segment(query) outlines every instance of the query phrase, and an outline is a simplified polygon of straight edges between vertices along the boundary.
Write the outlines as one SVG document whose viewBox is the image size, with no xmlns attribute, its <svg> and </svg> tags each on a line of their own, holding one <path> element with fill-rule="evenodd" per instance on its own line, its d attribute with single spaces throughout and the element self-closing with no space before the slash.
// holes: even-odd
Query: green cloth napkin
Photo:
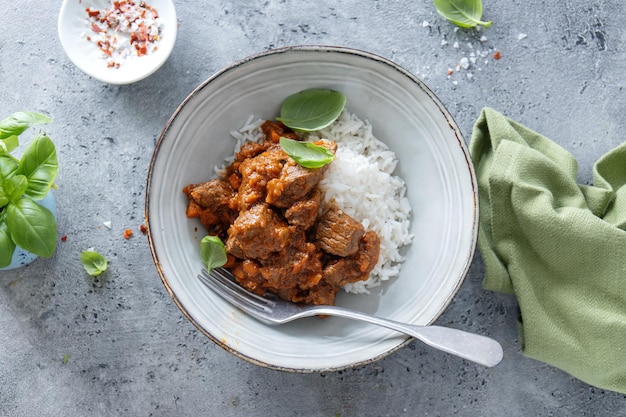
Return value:
<svg viewBox="0 0 626 417">
<path fill-rule="evenodd" d="M 594 186 L 577 184 L 577 162 L 571 154 L 550 140 L 489 108 L 484 108 L 474 127 L 470 147 L 477 174 L 480 204 L 479 247 L 486 266 L 486 273 L 483 283 L 485 289 L 506 293 L 515 293 L 521 312 L 519 323 L 522 352 L 527 356 L 559 368 L 587 383 L 605 389 L 626 393 L 626 142 L 596 161 L 593 172 Z"/>
</svg>

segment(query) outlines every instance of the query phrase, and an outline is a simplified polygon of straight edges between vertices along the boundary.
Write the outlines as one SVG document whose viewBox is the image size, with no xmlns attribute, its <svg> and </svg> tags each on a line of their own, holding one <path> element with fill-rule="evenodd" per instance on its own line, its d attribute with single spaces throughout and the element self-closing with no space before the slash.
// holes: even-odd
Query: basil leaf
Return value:
<svg viewBox="0 0 626 417">
<path fill-rule="evenodd" d="M 18 167 L 18 163 L 16 159 L 11 156 L 7 154 L 0 154 L 0 176 L 4 179 L 10 178 L 12 176 L 17 172 Z"/>
<path fill-rule="evenodd" d="M 10 194 L 7 190 L 5 184 L 10 178 L 14 176 L 17 170 L 18 164 L 16 160 L 11 156 L 7 154 L 6 155 L 0 154 L 0 208 L 5 206 L 9 203 Z M 0 218 L 0 222 L 2 222 L 2 218 Z M 13 187 L 10 184 L 9 188 Z"/>
<path fill-rule="evenodd" d="M 0 184 L 0 209 L 6 206 L 9 202 L 10 201 L 8 197 L 5 193 L 5 192 L 4 188 L 2 184 Z"/>
<path fill-rule="evenodd" d="M 58 173 L 58 161 L 54 143 L 49 137 L 43 134 L 38 134 L 31 142 L 23 154 L 18 167 L 18 174 L 24 175 L 28 180 L 28 187 L 25 194 L 36 200 L 44 198 L 50 189 Z"/>
<path fill-rule="evenodd" d="M 227 256 L 225 246 L 219 237 L 207 235 L 201 239 L 200 244 L 201 259 L 202 259 L 207 268 L 208 272 L 215 268 L 223 266 L 227 261 Z"/>
<path fill-rule="evenodd" d="M 11 135 L 4 139 L 0 139 L 0 154 L 5 153 L 9 153 L 11 152 L 19 146 L 19 140 L 18 136 L 14 135 Z"/>
<path fill-rule="evenodd" d="M 102 255 L 95 251 L 91 250 L 86 250 L 81 252 L 80 259 L 83 266 L 86 272 L 91 276 L 98 276 L 107 270 L 108 266 L 108 262 L 106 258 Z"/>
<path fill-rule="evenodd" d="M 277 119 L 292 129 L 300 131 L 312 131 L 319 130 L 328 126 L 334 122 L 344 109 L 346 101 L 345 95 L 337 91 L 324 89 L 308 89 L 290 96 L 285 99 L 281 106 L 280 115 Z"/>
<path fill-rule="evenodd" d="M 300 165 L 304 167 L 313 169 L 320 168 L 328 164 L 334 160 L 335 156 L 330 150 L 324 147 L 316 145 L 310 142 L 305 142 L 281 137 L 279 143 L 284 152 L 297 162 Z"/>
<path fill-rule="evenodd" d="M 0 269 L 10 265 L 12 258 L 16 246 L 11 238 L 9 229 L 5 222 L 0 222 Z"/>
<path fill-rule="evenodd" d="M 21 198 L 24 194 L 28 186 L 28 182 L 26 177 L 22 175 L 15 175 L 3 181 L 3 188 L 5 196 L 10 200 L 14 200 L 15 201 Z"/>
<path fill-rule="evenodd" d="M 0 178 L 0 209 L 1 209 L 6 206 L 9 202 L 9 196 L 6 194 L 4 186 L 4 179 L 1 175 Z M 0 215 L 0 222 L 2 222 L 3 217 Z M 0 214 L 1 214 L 2 214 L 2 210 L 0 210 Z"/>
<path fill-rule="evenodd" d="M 47 258 L 51 257 L 55 251 L 57 234 L 56 225 L 56 220 L 53 213 L 45 207 L 28 198 L 22 198 L 6 205 L 6 222 L 10 231 L 14 243 L 25 250 L 42 257 Z"/>
<path fill-rule="evenodd" d="M 433 0 L 436 9 L 439 14 L 444 17 L 457 26 L 465 28 L 472 28 L 481 25 L 487 28 L 493 23 L 491 21 L 487 22 L 481 21 L 483 11 L 482 8 L 482 0 Z"/>
<path fill-rule="evenodd" d="M 49 123 L 53 120 L 51 118 L 43 114 L 32 112 L 17 112 L 0 121 L 0 139 L 4 139 L 10 136 L 18 136 L 31 126 L 45 123 Z"/>
</svg>

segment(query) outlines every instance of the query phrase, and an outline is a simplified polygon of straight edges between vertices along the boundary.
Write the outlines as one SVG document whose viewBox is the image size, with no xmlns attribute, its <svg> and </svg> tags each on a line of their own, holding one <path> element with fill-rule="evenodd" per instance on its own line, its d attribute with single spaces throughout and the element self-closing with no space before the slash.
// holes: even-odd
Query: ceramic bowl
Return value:
<svg viewBox="0 0 626 417">
<path fill-rule="evenodd" d="M 87 8 L 98 10 L 111 10 L 113 1 L 109 0 L 64 0 L 58 17 L 58 32 L 61 44 L 70 60 L 80 69 L 87 74 L 100 81 L 111 84 L 129 84 L 144 79 L 156 71 L 166 62 L 174 47 L 177 34 L 177 20 L 175 8 L 171 0 L 154 0 L 146 2 L 158 12 L 161 30 L 160 39 L 150 47 L 157 46 L 156 50 L 142 56 L 132 53 L 120 57 L 118 53 L 113 53 L 112 57 L 119 63 L 119 67 L 108 67 L 103 53 L 93 41 L 89 41 L 88 37 L 96 37 L 97 33 L 93 31 L 86 10 Z M 125 50 L 120 47 L 117 51 Z M 118 38 L 123 40 L 123 35 Z"/>
<path fill-rule="evenodd" d="M 329 88 L 343 92 L 347 97 L 346 108 L 359 117 L 371 121 L 375 135 L 396 153 L 399 160 L 395 173 L 406 180 L 409 200 L 413 210 L 411 229 L 416 238 L 406 251 L 406 259 L 397 278 L 387 281 L 367 295 L 338 294 L 337 304 L 397 321 L 423 325 L 433 323 L 453 299 L 466 275 L 475 251 L 478 225 L 478 204 L 475 174 L 461 131 L 444 105 L 423 82 L 393 62 L 371 53 L 339 47 L 301 46 L 263 52 L 228 66 L 197 87 L 176 110 L 161 133 L 150 164 L 147 185 L 146 208 L 149 242 L 158 273 L 169 294 L 186 317 L 203 333 L 221 347 L 243 359 L 262 366 L 288 371 L 319 372 L 342 369 L 375 361 L 406 345 L 411 340 L 406 336 L 380 327 L 339 318 L 308 318 L 273 328 L 244 314 L 217 297 L 196 278 L 202 266 L 198 244 L 204 233 L 200 224 L 185 217 L 186 197 L 182 191 L 184 185 L 205 181 L 214 176 L 213 168 L 234 152 L 234 142 L 228 132 L 238 129 L 252 115 L 259 118 L 274 118 L 278 113 L 281 102 L 289 95 L 308 88 Z"/>
</svg>

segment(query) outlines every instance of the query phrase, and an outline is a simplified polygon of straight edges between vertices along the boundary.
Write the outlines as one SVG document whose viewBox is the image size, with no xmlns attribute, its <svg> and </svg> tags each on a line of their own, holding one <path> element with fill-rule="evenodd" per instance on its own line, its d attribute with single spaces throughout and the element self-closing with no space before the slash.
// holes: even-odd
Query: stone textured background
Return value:
<svg viewBox="0 0 626 417">
<path fill-rule="evenodd" d="M 483 107 L 490 106 L 561 144 L 579 160 L 579 181 L 590 183 L 593 161 L 623 141 L 622 128 L 626 123 L 624 80 L 626 37 L 623 22 L 626 6 L 621 0 L 568 0 L 549 2 L 534 0 L 484 0 L 484 18 L 495 22 L 487 31 L 459 30 L 437 15 L 431 1 L 325 0 L 175 0 L 179 23 L 178 39 L 172 56 L 160 70 L 147 79 L 128 86 L 105 85 L 80 72 L 67 58 L 56 36 L 59 2 L 18 0 L 3 5 L 0 22 L 0 118 L 22 109 L 49 113 L 55 121 L 45 129 L 57 144 L 61 168 L 57 183 L 58 231 L 68 239 L 59 243 L 56 255 L 17 271 L 0 272 L 0 416 L 329 416 L 610 416 L 626 414 L 626 396 L 588 386 L 561 371 L 521 356 L 516 326 L 517 308 L 514 298 L 486 291 L 480 285 L 485 270 L 478 254 L 459 294 L 437 323 L 489 334 L 503 343 L 506 358 L 498 367 L 486 369 L 415 343 L 376 363 L 342 372 L 302 375 L 264 369 L 240 360 L 210 342 L 187 321 L 168 296 L 152 262 L 146 237 L 137 230 L 143 221 L 146 174 L 156 138 L 179 103 L 200 83 L 233 61 L 271 48 L 302 44 L 326 44 L 364 49 L 393 60 L 425 81 L 451 111 L 469 142 L 474 121 Z M 110 259 L 109 271 L 98 280 L 85 274 L 79 261 L 79 252 L 92 246 Z M 127 241 L 121 236 L 128 227 L 136 233 Z M 102 222 L 112 221 L 110 231 Z M 500 50 L 501 60 L 492 58 Z"/>
</svg>

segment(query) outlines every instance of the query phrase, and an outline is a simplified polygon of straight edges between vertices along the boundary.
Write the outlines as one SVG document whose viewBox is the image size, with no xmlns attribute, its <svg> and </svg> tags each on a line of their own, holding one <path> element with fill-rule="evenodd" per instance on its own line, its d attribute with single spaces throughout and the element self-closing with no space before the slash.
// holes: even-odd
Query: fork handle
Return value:
<svg viewBox="0 0 626 417">
<path fill-rule="evenodd" d="M 411 336 L 432 347 L 488 367 L 496 366 L 503 359 L 503 348 L 497 341 L 488 337 L 452 328 L 434 325 L 422 326 L 408 324 L 381 318 L 367 314 L 338 307 L 321 307 L 315 311 L 319 314 L 324 314 L 359 320 L 382 326 Z"/>
</svg>

